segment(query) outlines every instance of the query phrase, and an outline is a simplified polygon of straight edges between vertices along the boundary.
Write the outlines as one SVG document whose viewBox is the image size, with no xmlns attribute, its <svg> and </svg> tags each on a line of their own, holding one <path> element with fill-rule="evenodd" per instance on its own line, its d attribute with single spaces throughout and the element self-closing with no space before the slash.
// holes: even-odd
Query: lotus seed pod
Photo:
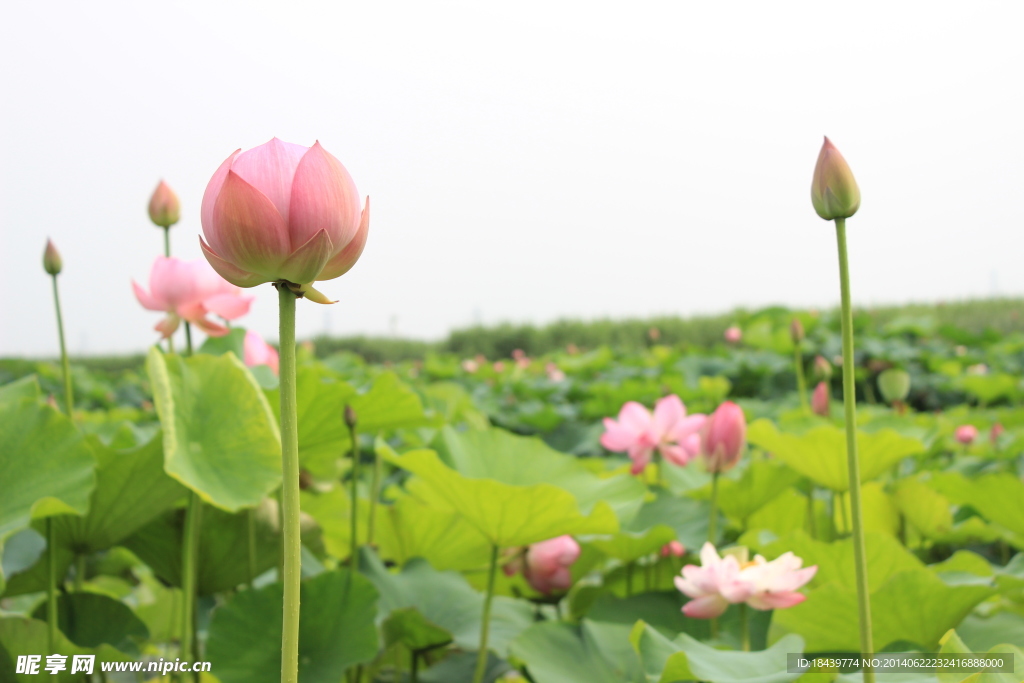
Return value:
<svg viewBox="0 0 1024 683">
<path fill-rule="evenodd" d="M 883 372 L 878 375 L 878 385 L 884 400 L 888 403 L 901 402 L 905 401 L 909 393 L 911 384 L 911 379 L 909 373 L 901 369 L 891 368 Z"/>
</svg>

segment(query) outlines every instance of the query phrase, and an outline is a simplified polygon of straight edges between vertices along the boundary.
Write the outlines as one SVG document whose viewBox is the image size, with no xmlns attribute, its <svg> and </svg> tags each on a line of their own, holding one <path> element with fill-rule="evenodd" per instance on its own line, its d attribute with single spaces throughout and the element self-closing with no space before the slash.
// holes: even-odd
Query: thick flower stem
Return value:
<svg viewBox="0 0 1024 683">
<path fill-rule="evenodd" d="M 801 407 L 805 413 L 810 413 L 810 407 L 807 396 L 807 389 L 803 364 L 802 343 L 796 342 L 794 350 L 794 364 L 800 403 Z"/>
<path fill-rule="evenodd" d="M 196 574 L 196 558 L 198 551 L 198 540 L 201 512 L 201 500 L 196 492 L 190 491 L 186 513 L 184 531 L 182 542 L 182 591 L 183 595 L 182 622 L 182 659 L 187 662 L 194 661 L 196 653 L 194 649 L 195 634 Z"/>
<path fill-rule="evenodd" d="M 47 602 L 48 644 L 51 652 L 56 652 L 56 644 L 58 633 L 57 572 L 56 528 L 51 517 L 47 517 L 46 524 L 48 569 Z M 73 420 L 73 391 L 65 340 L 57 277 L 55 273 L 52 277 L 52 284 L 54 304 L 57 320 L 63 377 L 65 408 L 68 418 Z"/>
<path fill-rule="evenodd" d="M 298 442 L 297 425 L 295 335 L 296 296 L 285 284 L 279 284 L 280 332 L 280 420 L 282 447 L 283 481 L 281 490 L 283 551 L 283 614 L 281 683 L 298 683 L 298 661 L 301 561 Z"/>
<path fill-rule="evenodd" d="M 857 452 L 856 433 L 856 409 L 854 344 L 845 219 L 835 218 L 839 260 L 842 310 L 843 388 L 850 499 L 858 601 L 861 651 L 865 653 L 873 652 L 870 602 L 860 494 L 860 471 Z M 863 673 L 864 683 L 874 683 L 874 669 L 866 667 Z"/>
<path fill-rule="evenodd" d="M 350 523 L 350 562 L 354 573 L 358 565 L 358 490 L 360 457 L 358 445 L 358 436 L 354 420 L 349 426 L 349 432 L 351 443 L 351 462 Z"/>
<path fill-rule="evenodd" d="M 483 609 L 481 627 L 480 641 L 473 683 L 482 683 L 485 674 L 488 657 L 488 643 L 491 607 L 494 591 L 498 561 L 499 549 L 498 545 L 493 545 L 492 549 L 487 588 Z"/>
<path fill-rule="evenodd" d="M 718 512 L 717 508 L 718 488 L 719 471 L 712 473 L 712 485 L 710 501 L 710 512 L 708 530 L 708 542 L 716 545 L 717 519 Z"/>
</svg>

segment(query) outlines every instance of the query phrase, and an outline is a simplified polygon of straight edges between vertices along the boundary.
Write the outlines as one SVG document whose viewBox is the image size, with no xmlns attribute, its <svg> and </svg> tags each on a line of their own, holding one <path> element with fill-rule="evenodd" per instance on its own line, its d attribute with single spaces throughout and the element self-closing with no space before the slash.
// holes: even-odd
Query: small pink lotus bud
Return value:
<svg viewBox="0 0 1024 683">
<path fill-rule="evenodd" d="M 335 279 L 351 269 L 361 254 L 367 237 L 369 218 L 369 201 L 362 207 L 354 181 L 341 163 L 317 143 L 308 148 L 275 139 L 245 152 L 237 151 L 224 161 L 207 186 L 201 206 L 202 228 L 207 241 L 200 239 L 204 255 L 217 272 L 228 281 L 240 287 L 251 287 L 267 282 L 283 283 L 297 294 L 320 303 L 332 303 L 312 286 L 313 282 Z"/>
<path fill-rule="evenodd" d="M 701 435 L 701 451 L 710 472 L 719 473 L 729 470 L 738 463 L 746 443 L 746 421 L 742 410 L 735 402 L 727 401 L 719 406 L 705 422 Z"/>
<path fill-rule="evenodd" d="M 62 260 L 58 251 L 49 238 L 44 250 L 43 263 L 45 271 L 49 274 L 54 276 L 60 273 L 62 269 Z"/>
<path fill-rule="evenodd" d="M 814 377 L 819 381 L 829 381 L 832 376 L 833 370 L 832 366 L 827 359 L 820 355 L 817 355 L 814 361 L 813 368 Z"/>
<path fill-rule="evenodd" d="M 682 557 L 685 553 L 685 547 L 678 540 L 674 540 L 661 547 L 660 554 L 662 558 L 673 557 Z"/>
<path fill-rule="evenodd" d="M 740 342 L 742 338 L 742 332 L 740 328 L 736 326 L 731 326 L 726 329 L 723 336 L 726 342 L 735 344 Z"/>
<path fill-rule="evenodd" d="M 969 445 L 976 439 L 978 432 L 977 428 L 972 425 L 962 425 L 957 428 L 955 432 L 955 438 L 960 444 Z"/>
<path fill-rule="evenodd" d="M 568 590 L 572 584 L 570 567 L 580 556 L 580 546 L 571 536 L 565 535 L 531 545 L 525 554 L 524 576 L 534 589 L 545 594 Z"/>
<path fill-rule="evenodd" d="M 825 417 L 829 417 L 830 413 L 830 387 L 826 382 L 822 381 L 817 385 L 812 394 L 811 404 L 812 410 L 815 414 Z"/>
<path fill-rule="evenodd" d="M 343 418 L 346 425 L 351 429 L 355 427 L 357 423 L 357 415 L 355 410 L 350 405 L 346 404 L 343 413 Z"/>
<path fill-rule="evenodd" d="M 826 220 L 851 217 L 858 209 L 861 201 L 859 189 L 849 166 L 843 157 L 826 136 L 815 167 L 812 183 L 811 195 L 814 208 L 820 217 Z"/>
<path fill-rule="evenodd" d="M 790 330 L 791 338 L 794 344 L 799 344 L 805 339 L 805 331 L 801 321 L 797 318 L 793 318 L 790 325 Z"/>
<path fill-rule="evenodd" d="M 1005 430 L 1002 424 L 997 422 L 992 425 L 989 436 L 991 444 L 996 444 L 998 440 Z"/>
<path fill-rule="evenodd" d="M 160 227 L 167 228 L 179 221 L 180 209 L 180 203 L 178 197 L 162 179 L 151 196 L 148 208 L 149 217 L 154 224 Z"/>
</svg>

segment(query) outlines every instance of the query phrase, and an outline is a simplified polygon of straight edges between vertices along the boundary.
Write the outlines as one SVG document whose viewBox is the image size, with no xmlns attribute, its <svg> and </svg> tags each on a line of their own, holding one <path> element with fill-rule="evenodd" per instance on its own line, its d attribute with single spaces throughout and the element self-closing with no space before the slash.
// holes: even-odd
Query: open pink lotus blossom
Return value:
<svg viewBox="0 0 1024 683">
<path fill-rule="evenodd" d="M 830 414 L 830 387 L 826 382 L 822 381 L 817 384 L 812 394 L 811 405 L 812 411 L 819 416 L 828 417 Z"/>
<path fill-rule="evenodd" d="M 242 295 L 241 290 L 224 280 L 204 260 L 183 261 L 173 257 L 158 257 L 152 266 L 148 292 L 133 281 L 132 285 L 138 301 L 145 309 L 164 312 L 168 315 L 154 327 L 165 338 L 170 337 L 178 327 L 183 319 L 195 325 L 211 336 L 223 336 L 229 331 L 226 327 L 210 320 L 206 316 L 212 313 L 226 320 L 237 319 L 247 313 L 255 297 Z"/>
<path fill-rule="evenodd" d="M 714 618 L 724 613 L 729 604 L 745 603 L 758 610 L 778 609 L 791 607 L 804 601 L 807 597 L 797 591 L 812 579 L 817 570 L 817 566 L 802 568 L 802 560 L 789 551 L 770 563 L 760 554 L 752 561 L 741 564 L 732 554 L 721 558 L 709 541 L 703 546 L 700 554 L 701 566 L 687 565 L 682 568 L 682 577 L 675 577 L 675 585 L 679 590 L 692 599 L 683 606 L 683 613 L 692 618 Z"/>
<path fill-rule="evenodd" d="M 367 237 L 369 218 L 369 199 L 361 209 L 358 192 L 352 178 L 340 162 L 317 143 L 309 148 L 275 139 L 245 152 L 238 150 L 222 163 L 208 184 L 201 207 L 203 233 L 208 241 L 200 240 L 204 254 L 216 271 L 229 282 L 241 287 L 250 287 L 267 282 L 284 282 L 295 292 L 320 303 L 332 303 L 312 287 L 312 282 L 335 279 L 350 270 L 361 254 Z"/>
<path fill-rule="evenodd" d="M 524 576 L 532 587 L 540 593 L 550 594 L 556 591 L 566 591 L 573 585 L 570 568 L 580 556 L 580 546 L 570 535 L 564 535 L 531 545 L 526 551 L 522 570 Z"/>
<path fill-rule="evenodd" d="M 977 438 L 978 432 L 977 428 L 972 425 L 960 425 L 955 431 L 955 438 L 960 444 L 969 445 Z"/>
<path fill-rule="evenodd" d="M 709 472 L 720 473 L 730 469 L 738 463 L 746 444 L 746 424 L 743 411 L 738 405 L 730 401 L 726 401 L 719 406 L 705 422 L 701 431 L 701 452 L 705 459 Z"/>
<path fill-rule="evenodd" d="M 658 399 L 653 415 L 641 404 L 631 401 L 623 405 L 617 421 L 610 418 L 604 418 L 605 431 L 601 438 L 602 445 L 609 450 L 628 453 L 633 462 L 632 474 L 640 474 L 650 461 L 655 449 L 668 461 L 679 466 L 685 465 L 700 452 L 700 433 L 707 416 L 699 414 L 687 416 L 684 404 L 675 394 Z"/>
<path fill-rule="evenodd" d="M 245 364 L 250 367 L 261 365 L 268 365 L 275 374 L 279 374 L 279 356 L 278 351 L 271 346 L 256 332 L 251 330 L 247 330 L 244 340 L 243 348 Z"/>
</svg>

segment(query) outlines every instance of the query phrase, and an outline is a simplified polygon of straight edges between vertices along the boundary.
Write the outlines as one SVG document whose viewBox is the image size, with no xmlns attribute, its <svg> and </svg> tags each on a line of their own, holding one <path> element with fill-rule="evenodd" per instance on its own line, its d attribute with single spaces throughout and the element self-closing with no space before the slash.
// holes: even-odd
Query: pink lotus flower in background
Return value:
<svg viewBox="0 0 1024 683">
<path fill-rule="evenodd" d="M 275 374 L 279 374 L 279 356 L 278 351 L 271 346 L 256 332 L 248 329 L 245 336 L 243 348 L 244 354 L 244 361 L 247 366 L 252 367 L 260 365 L 268 365 Z"/>
<path fill-rule="evenodd" d="M 789 551 L 770 563 L 760 554 L 752 561 L 741 564 L 732 554 L 721 558 L 709 541 L 703 546 L 700 554 L 701 566 L 687 565 L 682 568 L 682 577 L 675 577 L 675 585 L 679 590 L 692 599 L 683 606 L 683 613 L 692 618 L 714 618 L 724 613 L 729 604 L 745 603 L 757 610 L 779 609 L 791 607 L 804 601 L 807 597 L 796 591 L 815 577 L 817 566 L 802 568 L 802 560 Z"/>
<path fill-rule="evenodd" d="M 998 440 L 1005 430 L 1004 426 L 1001 423 L 997 422 L 992 425 L 989 436 L 991 444 L 996 444 Z"/>
<path fill-rule="evenodd" d="M 720 405 L 706 421 L 701 432 L 701 453 L 705 458 L 708 470 L 713 473 L 719 473 L 730 469 L 738 463 L 746 443 L 746 425 L 744 413 L 738 405 L 729 400 Z"/>
<path fill-rule="evenodd" d="M 148 310 L 161 311 L 169 314 L 154 327 L 165 338 L 170 337 L 178 327 L 183 319 L 195 325 L 211 336 L 221 336 L 227 334 L 227 328 L 205 317 L 211 313 L 218 315 L 226 320 L 232 320 L 247 314 L 254 297 L 242 295 L 240 289 L 225 281 L 203 260 L 183 261 L 176 258 L 157 257 L 152 266 L 148 292 L 133 281 L 132 285 L 136 296 L 141 305 Z"/>
<path fill-rule="evenodd" d="M 545 372 L 549 380 L 553 382 L 563 382 L 566 378 L 565 373 L 553 362 L 548 362 L 545 367 Z"/>
<path fill-rule="evenodd" d="M 505 369 L 505 363 L 502 361 L 495 361 L 492 366 L 492 370 L 496 373 L 503 373 Z"/>
<path fill-rule="evenodd" d="M 472 374 L 477 372 L 479 368 L 479 365 L 476 360 L 472 359 L 464 359 L 461 363 L 462 369 L 466 372 Z"/>
<path fill-rule="evenodd" d="M 148 208 L 149 217 L 156 226 L 167 228 L 178 222 L 180 213 L 180 203 L 178 197 L 162 179 L 151 196 Z"/>
<path fill-rule="evenodd" d="M 297 293 L 320 303 L 331 302 L 312 287 L 312 282 L 338 278 L 353 266 L 361 254 L 367 237 L 369 218 L 369 199 L 361 210 L 356 185 L 342 164 L 317 143 L 309 148 L 275 139 L 245 152 L 238 150 L 222 163 L 206 187 L 201 209 L 203 233 L 210 244 L 200 238 L 203 253 L 216 271 L 229 282 L 241 287 L 250 287 L 267 282 L 284 282 Z"/>
<path fill-rule="evenodd" d="M 662 558 L 673 557 L 682 557 L 685 553 L 685 546 L 677 540 L 673 540 L 663 546 L 660 550 L 660 554 Z"/>
<path fill-rule="evenodd" d="M 624 404 L 618 416 L 618 421 L 608 418 L 604 419 L 605 431 L 601 438 L 601 443 L 608 451 L 627 452 L 633 463 L 632 474 L 640 474 L 650 461 L 655 449 L 669 462 L 681 466 L 686 464 L 700 452 L 700 431 L 705 424 L 706 416 L 699 414 L 687 416 L 684 404 L 675 394 L 658 400 L 653 415 L 641 404 L 631 401 Z"/>
<path fill-rule="evenodd" d="M 977 428 L 972 425 L 961 425 L 955 431 L 955 438 L 960 444 L 969 445 L 977 438 L 978 432 Z"/>
<path fill-rule="evenodd" d="M 811 405 L 812 411 L 816 414 L 825 417 L 830 416 L 830 387 L 826 382 L 822 381 L 815 388 L 812 394 Z"/>
<path fill-rule="evenodd" d="M 742 332 L 740 328 L 736 326 L 731 326 L 726 329 L 723 336 L 726 342 L 734 344 L 739 343 L 742 338 Z"/>
<path fill-rule="evenodd" d="M 549 594 L 556 591 L 566 591 L 573 585 L 570 568 L 580 555 L 580 546 L 571 536 L 564 535 L 531 545 L 525 553 L 523 574 L 531 586 L 540 593 Z"/>
</svg>

